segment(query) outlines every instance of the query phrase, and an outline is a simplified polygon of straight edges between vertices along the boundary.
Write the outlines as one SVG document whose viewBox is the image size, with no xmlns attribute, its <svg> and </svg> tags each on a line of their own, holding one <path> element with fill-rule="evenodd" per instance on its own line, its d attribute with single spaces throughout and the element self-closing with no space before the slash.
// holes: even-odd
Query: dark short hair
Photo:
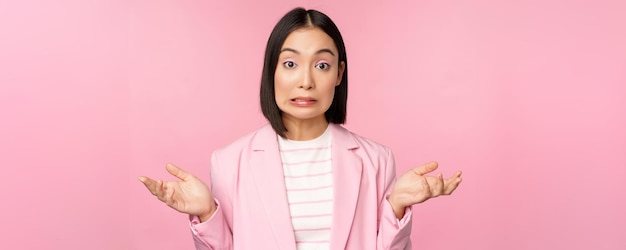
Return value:
<svg viewBox="0 0 626 250">
<path fill-rule="evenodd" d="M 335 87 L 335 92 L 332 104 L 325 113 L 326 120 L 330 123 L 341 124 L 345 123 L 346 114 L 348 83 L 348 66 L 345 46 L 341 35 L 337 27 L 331 19 L 325 14 L 315 10 L 306 10 L 302 8 L 295 8 L 282 17 L 273 30 L 268 40 L 266 48 L 262 73 L 260 91 L 260 101 L 263 114 L 267 119 L 277 134 L 283 136 L 287 130 L 282 121 L 282 112 L 276 103 L 275 94 L 274 77 L 281 49 L 288 35 L 295 30 L 305 27 L 315 27 L 319 28 L 332 38 L 338 50 L 338 56 L 339 62 L 344 62 L 344 69 L 341 83 Z"/>
</svg>

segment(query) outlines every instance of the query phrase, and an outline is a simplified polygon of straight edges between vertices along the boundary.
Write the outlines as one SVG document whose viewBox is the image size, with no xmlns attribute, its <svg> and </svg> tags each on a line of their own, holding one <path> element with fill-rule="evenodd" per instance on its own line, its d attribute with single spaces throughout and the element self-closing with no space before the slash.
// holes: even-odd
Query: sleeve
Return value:
<svg viewBox="0 0 626 250">
<path fill-rule="evenodd" d="M 391 192 L 395 183 L 396 178 L 394 157 L 390 150 L 386 149 L 387 158 L 384 164 L 380 164 L 382 168 L 378 178 L 378 188 L 385 191 L 379 197 L 379 207 L 378 211 L 379 222 L 379 226 L 377 238 L 377 250 L 404 250 L 411 249 L 411 239 L 410 241 L 412 218 L 412 212 L 411 207 L 406 207 L 404 217 L 399 220 L 396 217 L 392 207 L 387 198 Z"/>
<path fill-rule="evenodd" d="M 217 157 L 217 151 L 211 156 L 211 191 L 217 205 L 216 210 L 209 220 L 201 223 L 197 216 L 190 216 L 190 227 L 195 246 L 197 250 L 228 250 L 233 249 L 232 220 L 232 204 L 229 190 L 232 185 L 232 178 L 226 174 L 223 168 L 219 164 Z"/>
</svg>

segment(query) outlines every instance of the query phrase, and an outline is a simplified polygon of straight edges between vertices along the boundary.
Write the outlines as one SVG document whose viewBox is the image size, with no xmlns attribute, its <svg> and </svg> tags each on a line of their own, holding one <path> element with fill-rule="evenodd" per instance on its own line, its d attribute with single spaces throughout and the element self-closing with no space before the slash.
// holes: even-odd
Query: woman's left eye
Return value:
<svg viewBox="0 0 626 250">
<path fill-rule="evenodd" d="M 318 63 L 316 66 L 316 68 L 323 70 L 326 70 L 330 68 L 330 65 L 328 63 L 322 62 L 323 63 Z"/>
</svg>

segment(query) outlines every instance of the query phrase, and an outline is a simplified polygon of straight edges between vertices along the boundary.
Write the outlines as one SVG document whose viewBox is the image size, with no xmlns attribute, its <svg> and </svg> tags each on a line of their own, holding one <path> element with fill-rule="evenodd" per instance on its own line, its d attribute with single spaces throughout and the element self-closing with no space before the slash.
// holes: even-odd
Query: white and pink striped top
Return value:
<svg viewBox="0 0 626 250">
<path fill-rule="evenodd" d="M 279 136 L 278 138 L 288 200 L 295 237 L 297 250 L 329 249 L 332 219 L 333 199 L 333 185 L 331 157 L 331 137 L 329 127 L 321 136 L 315 139 L 306 141 L 293 141 Z"/>
</svg>

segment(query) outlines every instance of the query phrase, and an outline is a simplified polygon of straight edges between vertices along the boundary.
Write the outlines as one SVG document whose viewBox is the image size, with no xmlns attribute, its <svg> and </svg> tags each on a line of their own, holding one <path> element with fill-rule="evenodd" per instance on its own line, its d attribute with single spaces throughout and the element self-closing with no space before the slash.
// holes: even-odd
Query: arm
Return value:
<svg viewBox="0 0 626 250">
<path fill-rule="evenodd" d="M 377 239 L 377 250 L 382 250 L 411 249 L 411 243 L 410 239 L 412 219 L 412 214 L 410 206 L 403 209 L 401 217 L 397 218 L 393 208 L 388 199 L 392 191 L 395 181 L 395 163 L 392 152 L 387 150 L 386 160 L 379 169 L 379 173 L 377 183 L 379 190 L 384 191 L 379 193 L 379 206 L 378 211 L 379 225 Z"/>
<path fill-rule="evenodd" d="M 216 153 L 213 153 L 211 160 L 211 189 L 214 200 L 217 205 L 215 212 L 207 218 L 195 216 L 190 216 L 190 226 L 196 249 L 201 250 L 212 250 L 233 249 L 232 222 L 232 205 L 230 192 L 232 185 L 232 176 L 229 176 L 220 164 Z"/>
<path fill-rule="evenodd" d="M 229 225 L 226 220 L 222 209 L 221 208 L 219 201 L 215 200 L 217 204 L 217 209 L 207 221 L 201 222 L 200 217 L 190 215 L 190 226 L 195 246 L 197 250 L 204 250 L 231 249 L 233 248 L 232 239 L 232 232 Z"/>
</svg>

